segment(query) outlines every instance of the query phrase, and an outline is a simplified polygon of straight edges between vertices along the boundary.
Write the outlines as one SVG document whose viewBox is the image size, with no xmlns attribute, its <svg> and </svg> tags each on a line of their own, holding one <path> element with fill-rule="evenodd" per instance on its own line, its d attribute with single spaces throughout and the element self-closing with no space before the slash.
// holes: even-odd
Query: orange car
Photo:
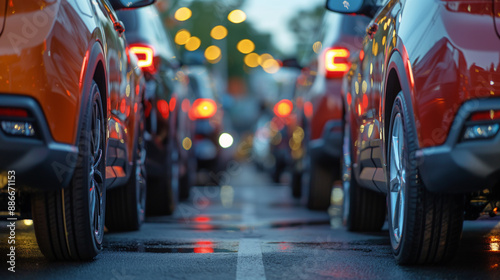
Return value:
<svg viewBox="0 0 500 280">
<path fill-rule="evenodd" d="M 129 9 L 152 4 L 155 0 L 64 0 L 12 1 L 0 0 L 0 182 L 1 198 L 16 202 L 9 204 L 8 216 L 12 218 L 33 218 L 37 240 L 42 253 L 50 259 L 90 260 L 99 253 L 103 239 L 105 214 L 107 208 L 107 226 L 111 229 L 137 229 L 144 218 L 144 147 L 141 133 L 143 128 L 142 86 L 144 82 L 141 71 L 136 67 L 137 57 L 129 55 L 122 25 L 114 11 L 125 8 Z M 110 188 L 108 202 L 106 208 L 106 190 Z"/>
</svg>

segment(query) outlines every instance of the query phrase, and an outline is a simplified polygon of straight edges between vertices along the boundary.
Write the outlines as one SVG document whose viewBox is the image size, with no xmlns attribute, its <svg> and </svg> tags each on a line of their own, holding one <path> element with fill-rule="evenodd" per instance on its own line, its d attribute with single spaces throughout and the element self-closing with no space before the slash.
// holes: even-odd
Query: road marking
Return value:
<svg viewBox="0 0 500 280">
<path fill-rule="evenodd" d="M 237 280 L 250 279 L 266 279 L 264 267 L 262 258 L 262 254 L 260 240 L 251 238 L 253 239 L 241 239 L 239 243 L 238 255 L 237 268 Z"/>
</svg>

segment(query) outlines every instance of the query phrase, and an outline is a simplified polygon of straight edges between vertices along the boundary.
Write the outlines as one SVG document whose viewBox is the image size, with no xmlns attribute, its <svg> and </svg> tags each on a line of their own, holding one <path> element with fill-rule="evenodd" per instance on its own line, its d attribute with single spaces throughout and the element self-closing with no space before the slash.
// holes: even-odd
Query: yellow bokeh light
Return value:
<svg viewBox="0 0 500 280">
<path fill-rule="evenodd" d="M 228 20 L 233 23 L 240 23 L 246 20 L 246 14 L 241 10 L 234 10 L 230 12 L 228 16 Z"/>
<path fill-rule="evenodd" d="M 184 29 L 180 29 L 176 34 L 174 40 L 176 44 L 180 45 L 184 45 L 188 41 L 191 36 L 190 32 Z"/>
<path fill-rule="evenodd" d="M 319 53 L 321 51 L 322 47 L 322 43 L 319 41 L 318 41 L 314 43 L 313 46 L 313 50 L 315 53 Z"/>
<path fill-rule="evenodd" d="M 272 74 L 277 73 L 280 67 L 279 63 L 274 59 L 268 59 L 262 63 L 262 66 L 265 72 Z"/>
<path fill-rule="evenodd" d="M 209 46 L 205 51 L 205 58 L 209 61 L 214 61 L 221 57 L 221 51 L 219 47 L 212 45 L 213 46 Z"/>
<path fill-rule="evenodd" d="M 212 29 L 210 34 L 212 38 L 217 39 L 215 40 L 220 40 L 226 37 L 228 33 L 227 28 L 221 25 L 217 25 L 219 26 L 216 26 Z"/>
<path fill-rule="evenodd" d="M 251 40 L 247 39 L 242 39 L 244 40 L 239 41 L 237 45 L 237 48 L 241 53 L 246 54 L 253 52 L 255 49 L 255 45 Z"/>
<path fill-rule="evenodd" d="M 185 137 L 182 142 L 182 145 L 185 150 L 190 150 L 192 146 L 192 141 L 189 137 Z"/>
<path fill-rule="evenodd" d="M 275 59 L 272 57 L 273 56 L 267 53 L 265 53 L 261 55 L 260 56 L 258 61 L 259 65 L 263 66 L 264 63 L 268 60 Z"/>
<path fill-rule="evenodd" d="M 192 15 L 192 11 L 189 8 L 185 7 L 181 7 L 176 11 L 174 16 L 176 20 L 180 21 L 184 21 L 189 19 Z"/>
<path fill-rule="evenodd" d="M 198 37 L 194 36 L 190 38 L 189 39 L 185 45 L 186 50 L 190 51 L 194 51 L 198 49 L 199 48 L 201 44 L 201 40 Z"/>
<path fill-rule="evenodd" d="M 246 55 L 244 59 L 245 64 L 249 67 L 255 68 L 255 67 L 259 66 L 259 58 L 260 58 L 258 54 L 254 53 L 249 53 L 251 54 Z"/>
</svg>

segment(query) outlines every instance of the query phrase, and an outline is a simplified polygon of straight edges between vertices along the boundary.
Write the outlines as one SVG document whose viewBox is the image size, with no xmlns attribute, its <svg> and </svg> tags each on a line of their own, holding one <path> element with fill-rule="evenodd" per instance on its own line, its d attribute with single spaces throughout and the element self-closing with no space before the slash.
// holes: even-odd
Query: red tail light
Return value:
<svg viewBox="0 0 500 280">
<path fill-rule="evenodd" d="M 163 100 L 159 100 L 157 103 L 157 106 L 158 110 L 164 119 L 168 119 L 169 115 L 169 105 L 167 101 Z"/>
<path fill-rule="evenodd" d="M 348 49 L 344 48 L 340 48 L 336 47 L 337 48 L 330 48 L 325 51 L 324 56 L 324 62 L 326 74 L 326 78 L 338 78 L 342 77 L 349 71 L 351 64 L 349 60 L 350 53 Z"/>
<path fill-rule="evenodd" d="M 135 54 L 137 56 L 138 60 L 138 65 L 142 70 L 146 72 L 153 73 L 153 75 L 156 71 L 154 60 L 155 51 L 152 47 L 144 45 L 131 45 L 130 48 L 131 53 Z"/>
<path fill-rule="evenodd" d="M 23 109 L 15 108 L 0 108 L 0 116 L 5 117 L 24 117 L 24 118 L 28 117 L 28 113 L 27 110 Z"/>
<path fill-rule="evenodd" d="M 280 101 L 274 106 L 274 112 L 276 116 L 281 117 L 286 117 L 290 115 L 293 109 L 293 105 L 291 101 L 287 99 L 284 99 Z"/>
<path fill-rule="evenodd" d="M 193 102 L 190 113 L 190 117 L 193 119 L 205 119 L 213 117 L 216 114 L 217 110 L 217 105 L 215 101 L 211 99 L 207 99 L 201 98 L 202 99 L 197 99 Z"/>
<path fill-rule="evenodd" d="M 496 120 L 500 119 L 500 110 L 491 110 L 489 111 L 482 111 L 473 113 L 470 118 L 471 121 L 485 121 Z"/>
</svg>

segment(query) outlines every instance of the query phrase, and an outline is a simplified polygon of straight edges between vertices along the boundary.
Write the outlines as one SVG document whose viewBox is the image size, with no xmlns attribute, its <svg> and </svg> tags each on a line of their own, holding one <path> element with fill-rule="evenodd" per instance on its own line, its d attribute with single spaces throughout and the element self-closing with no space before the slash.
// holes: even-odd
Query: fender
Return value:
<svg viewBox="0 0 500 280">
<path fill-rule="evenodd" d="M 79 143 L 82 122 L 84 117 L 85 108 L 87 107 L 90 101 L 90 88 L 99 62 L 101 62 L 104 72 L 105 78 L 104 76 L 105 84 L 104 82 L 105 89 L 105 93 L 101 92 L 101 97 L 103 101 L 103 112 L 107 118 L 109 114 L 107 103 L 108 96 L 107 95 L 108 90 L 107 87 L 107 72 L 104 53 L 101 45 L 99 41 L 94 41 L 87 51 L 86 60 L 86 65 L 82 65 L 83 72 L 80 74 L 83 78 L 81 86 L 80 111 L 78 121 L 78 128 L 76 134 L 75 146 L 78 147 Z M 107 138 L 106 141 L 107 144 Z"/>
</svg>

